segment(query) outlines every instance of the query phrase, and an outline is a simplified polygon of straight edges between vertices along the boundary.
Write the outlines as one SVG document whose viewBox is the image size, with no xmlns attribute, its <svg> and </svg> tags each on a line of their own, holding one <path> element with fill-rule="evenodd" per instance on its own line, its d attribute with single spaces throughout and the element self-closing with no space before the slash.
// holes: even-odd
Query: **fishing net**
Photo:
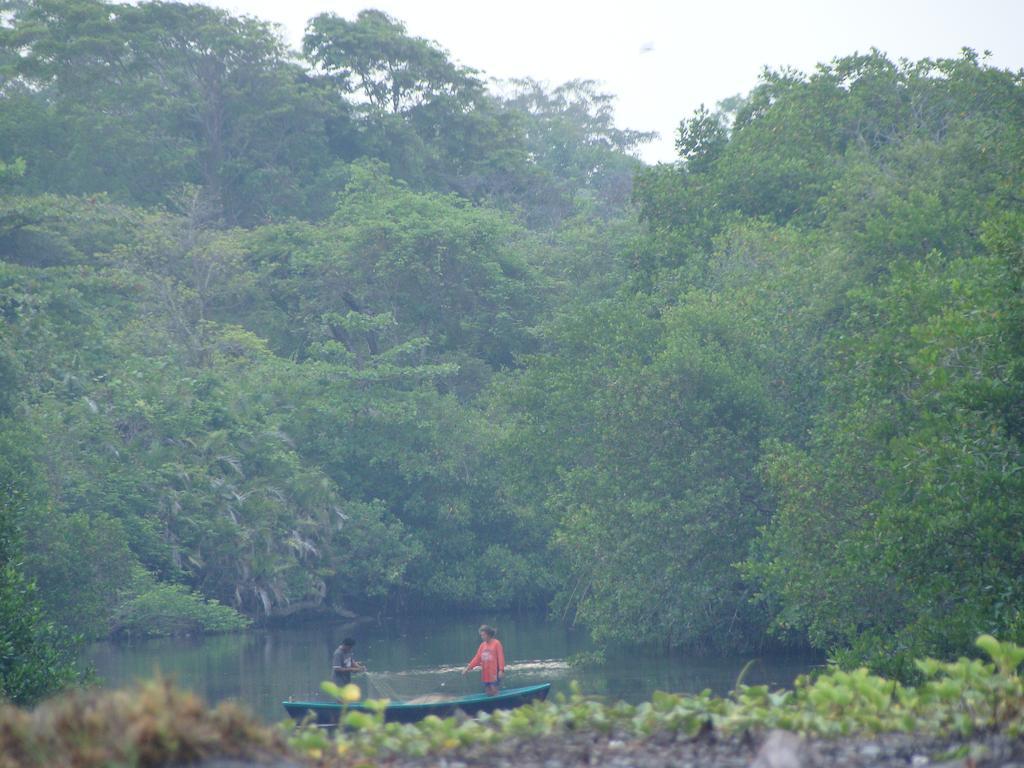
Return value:
<svg viewBox="0 0 1024 768">
<path fill-rule="evenodd" d="M 393 702 L 412 703 L 425 703 L 440 702 L 481 692 L 479 670 L 467 676 L 462 676 L 463 666 L 440 666 L 436 667 L 396 671 L 368 671 L 359 677 L 358 682 L 366 698 L 379 699 L 386 698 Z M 504 687 L 517 686 L 546 681 L 567 674 L 569 669 L 564 661 L 536 660 L 521 662 L 507 666 Z M 513 682 L 509 681 L 510 674 Z"/>
<path fill-rule="evenodd" d="M 395 701 L 403 699 L 382 674 L 367 672 L 365 678 L 367 683 L 368 693 L 371 698 L 386 698 Z"/>
<path fill-rule="evenodd" d="M 386 698 L 393 702 L 416 703 L 425 703 L 438 702 L 453 699 L 465 692 L 448 690 L 448 681 L 437 675 L 422 675 L 394 673 L 366 672 L 365 677 L 367 698 Z"/>
</svg>

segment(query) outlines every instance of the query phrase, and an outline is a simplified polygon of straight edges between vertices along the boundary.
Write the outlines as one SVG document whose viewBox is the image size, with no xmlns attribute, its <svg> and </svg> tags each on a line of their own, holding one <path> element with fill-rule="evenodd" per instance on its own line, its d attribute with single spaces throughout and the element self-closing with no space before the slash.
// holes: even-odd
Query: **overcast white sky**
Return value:
<svg viewBox="0 0 1024 768">
<path fill-rule="evenodd" d="M 574 78 L 594 79 L 616 97 L 618 126 L 659 132 L 662 136 L 640 153 L 647 162 L 674 160 L 674 131 L 702 102 L 712 106 L 721 99 L 751 90 L 764 66 L 788 66 L 809 72 L 816 63 L 876 47 L 895 59 L 955 56 L 963 46 L 992 51 L 991 64 L 1012 70 L 1024 69 L 1024 0 L 676 0 L 636 0 L 613 2 L 604 0 L 270 0 L 204 0 L 209 4 L 281 24 L 286 41 L 298 48 L 307 20 L 328 11 L 352 20 L 363 7 L 379 8 L 405 23 L 410 34 L 435 41 L 458 62 L 496 78 L 529 76 L 553 86 Z"/>
</svg>

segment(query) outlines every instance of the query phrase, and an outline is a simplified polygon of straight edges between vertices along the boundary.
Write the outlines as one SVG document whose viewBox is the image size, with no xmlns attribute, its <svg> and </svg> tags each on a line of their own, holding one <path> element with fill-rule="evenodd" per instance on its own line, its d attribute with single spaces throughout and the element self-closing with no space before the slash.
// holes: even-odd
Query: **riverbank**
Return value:
<svg viewBox="0 0 1024 768">
<path fill-rule="evenodd" d="M 333 733 L 311 725 L 264 726 L 235 703 L 223 703 L 209 710 L 197 696 L 160 677 L 129 689 L 69 693 L 46 702 L 30 713 L 13 707 L 0 707 L 0 768 L 43 768 L 60 764 L 80 768 L 200 765 L 207 768 L 248 765 L 353 768 L 378 765 L 393 768 L 570 768 L 596 766 L 651 768 L 687 766 L 777 768 L 935 766 L 946 768 L 1024 767 L 1024 683 L 1016 670 L 1024 660 L 1024 647 L 982 636 L 976 643 L 993 661 L 963 658 L 951 663 L 926 658 L 915 663 L 925 679 L 914 688 L 861 671 L 830 670 L 812 679 L 800 677 L 791 691 L 741 685 L 728 697 L 655 693 L 648 702 L 606 701 L 578 693 L 478 717 L 426 718 L 410 726 L 384 722 L 385 701 L 367 704 L 377 715 L 352 710 L 342 713 L 343 730 Z M 344 701 L 359 699 L 357 686 L 334 692 Z"/>
<path fill-rule="evenodd" d="M 821 667 L 825 659 L 816 653 L 793 650 L 762 650 L 751 665 L 752 656 L 738 653 L 700 654 L 646 647 L 608 655 L 606 661 L 587 657 L 595 648 L 586 632 L 549 621 L 545 613 L 522 612 L 470 618 L 463 616 L 406 617 L 387 622 L 309 624 L 255 629 L 242 633 L 191 638 L 164 638 L 128 643 L 103 642 L 91 645 L 83 660 L 95 669 L 105 688 L 116 689 L 131 686 L 136 679 L 150 677 L 157 670 L 214 705 L 229 698 L 241 702 L 266 724 L 274 723 L 286 716 L 281 701 L 321 699 L 320 682 L 329 678 L 332 653 L 346 635 L 357 639 L 357 658 L 369 668 L 372 679 L 358 679 L 366 695 L 407 699 L 431 693 L 471 694 L 479 691 L 478 679 L 459 674 L 478 646 L 477 628 L 484 619 L 497 626 L 509 661 L 507 685 L 517 687 L 552 682 L 552 694 L 568 693 L 574 680 L 585 693 L 638 703 L 649 700 L 655 690 L 695 693 L 707 688 L 720 695 L 727 695 L 746 666 L 745 682 L 788 688 L 796 677 Z M 572 661 L 581 657 L 587 661 L 580 666 Z"/>
<path fill-rule="evenodd" d="M 976 768 L 1024 766 L 1024 739 L 1001 728 L 966 739 L 902 733 L 838 738 L 806 737 L 778 729 L 748 728 L 733 734 L 705 723 L 693 735 L 685 728 L 662 727 L 640 738 L 617 726 L 603 732 L 595 723 L 540 737 L 511 737 L 447 746 L 443 743 L 418 756 L 387 750 L 368 755 L 367 742 L 336 741 L 313 729 L 290 737 L 282 727 L 260 725 L 249 713 L 229 703 L 209 710 L 196 696 L 158 678 L 135 689 L 112 692 L 79 692 L 49 701 L 31 712 L 9 707 L 0 708 L 0 768 L 42 768 L 57 765 L 96 768 L 112 765 L 145 767 L 193 765 L 203 768 L 241 768 L 247 766 L 286 768 L 352 768 L 379 764 L 391 768 L 546 768 L 681 768 L 685 766 L 713 768 L 912 768 Z M 462 735 L 479 727 L 465 718 L 450 724 Z"/>
<path fill-rule="evenodd" d="M 924 768 L 931 766 L 946 768 L 976 768 L 1024 766 L 1024 740 L 997 733 L 971 740 L 923 738 L 905 734 L 892 734 L 870 738 L 823 739 L 802 737 L 786 731 L 749 732 L 736 736 L 726 736 L 710 730 L 695 738 L 680 738 L 664 732 L 642 740 L 625 740 L 587 732 L 540 739 L 512 740 L 483 748 L 464 750 L 447 755 L 385 762 L 392 768 L 578 768 L 597 766 L 616 768 L 824 768 Z"/>
<path fill-rule="evenodd" d="M 79 692 L 49 701 L 31 712 L 9 707 L 0 708 L 0 768 L 41 768 L 58 765 L 94 768 L 116 765 L 132 768 L 191 765 L 200 768 L 352 768 L 378 765 L 390 768 L 640 768 L 912 768 L 978 768 L 1024 766 L 1024 739 L 1001 728 L 967 738 L 930 736 L 906 733 L 834 738 L 808 737 L 777 729 L 748 728 L 732 733 L 705 723 L 694 734 L 669 722 L 640 738 L 619 724 L 605 730 L 598 721 L 539 737 L 530 735 L 447 745 L 441 742 L 421 755 L 405 754 L 408 744 L 395 750 L 369 748 L 368 741 L 337 741 L 314 729 L 289 734 L 278 726 L 263 726 L 242 709 L 226 703 L 209 710 L 196 696 L 158 678 L 131 690 Z M 462 717 L 447 724 L 463 735 L 481 727 Z"/>
</svg>

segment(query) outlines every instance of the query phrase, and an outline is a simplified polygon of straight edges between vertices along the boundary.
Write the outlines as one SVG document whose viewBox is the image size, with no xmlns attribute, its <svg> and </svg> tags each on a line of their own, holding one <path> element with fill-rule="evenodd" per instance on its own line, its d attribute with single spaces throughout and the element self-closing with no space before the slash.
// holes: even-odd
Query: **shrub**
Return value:
<svg viewBox="0 0 1024 768">
<path fill-rule="evenodd" d="M 230 607 L 213 600 L 209 600 L 179 584 L 155 584 L 122 604 L 115 613 L 114 633 L 133 636 L 157 636 L 203 634 L 244 630 L 251 623 L 249 619 Z"/>
</svg>

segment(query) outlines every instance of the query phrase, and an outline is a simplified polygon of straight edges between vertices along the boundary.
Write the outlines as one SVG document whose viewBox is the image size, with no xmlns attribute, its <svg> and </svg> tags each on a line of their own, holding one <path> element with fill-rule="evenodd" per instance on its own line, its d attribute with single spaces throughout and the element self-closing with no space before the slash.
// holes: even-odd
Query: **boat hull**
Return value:
<svg viewBox="0 0 1024 768">
<path fill-rule="evenodd" d="M 432 715 L 443 718 L 453 716 L 460 710 L 470 716 L 502 709 L 512 709 L 534 701 L 545 700 L 550 689 L 550 682 L 539 685 L 506 689 L 493 696 L 482 694 L 460 697 L 443 701 L 424 703 L 394 702 L 385 709 L 384 716 L 386 722 L 413 723 Z M 336 726 L 343 711 L 355 711 L 366 712 L 371 711 L 359 702 L 344 708 L 337 702 L 308 702 L 284 701 L 283 705 L 290 716 L 298 722 L 308 721 L 323 726 Z"/>
</svg>

